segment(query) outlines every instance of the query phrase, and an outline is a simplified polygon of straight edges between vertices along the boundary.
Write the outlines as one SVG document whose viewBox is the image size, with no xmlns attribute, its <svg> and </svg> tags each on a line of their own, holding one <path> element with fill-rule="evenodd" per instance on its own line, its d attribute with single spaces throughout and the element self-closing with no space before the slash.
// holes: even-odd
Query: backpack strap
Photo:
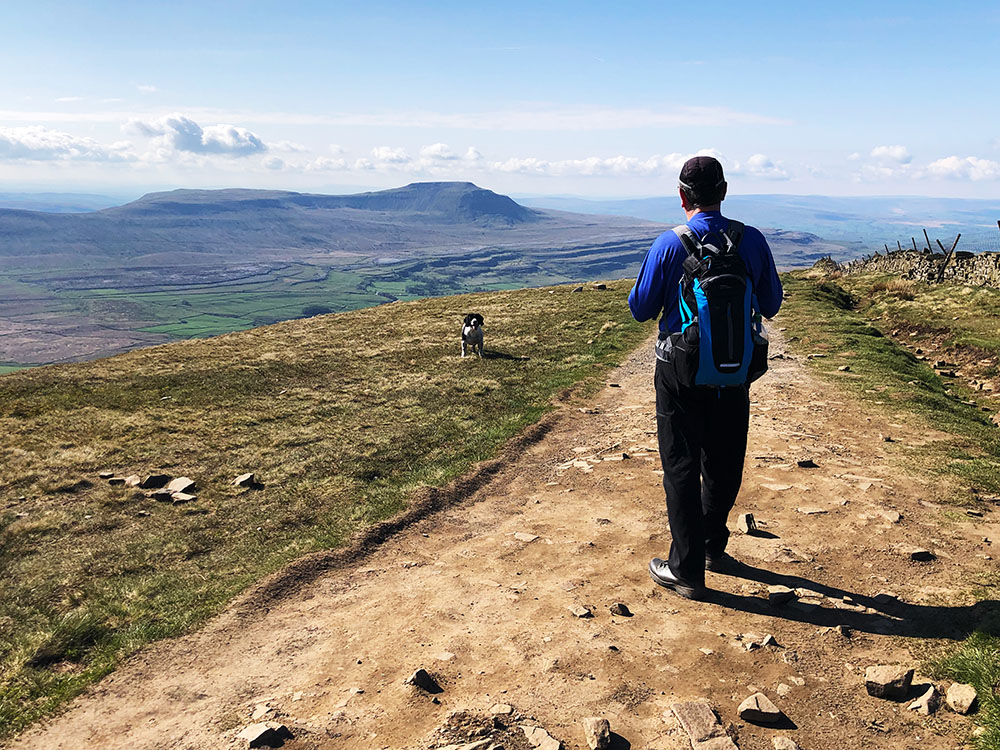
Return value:
<svg viewBox="0 0 1000 750">
<path fill-rule="evenodd" d="M 739 221 L 730 219 L 728 228 L 725 233 L 726 236 L 732 244 L 731 251 L 735 253 L 738 249 L 744 233 L 745 225 Z"/>
<path fill-rule="evenodd" d="M 688 225 L 684 224 L 673 228 L 673 232 L 678 236 L 687 255 L 681 265 L 688 276 L 693 276 L 702 270 L 703 260 L 702 261 L 703 248 L 702 243 L 695 233 Z"/>
</svg>

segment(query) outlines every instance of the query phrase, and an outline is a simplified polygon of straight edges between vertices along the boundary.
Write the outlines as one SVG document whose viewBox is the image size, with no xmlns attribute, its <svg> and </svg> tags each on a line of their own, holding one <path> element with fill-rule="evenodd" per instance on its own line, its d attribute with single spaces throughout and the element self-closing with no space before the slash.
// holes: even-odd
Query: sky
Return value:
<svg viewBox="0 0 1000 750">
<path fill-rule="evenodd" d="M 393 187 L 415 181 L 466 180 L 504 193 L 626 197 L 673 193 L 680 165 L 693 154 L 715 154 L 726 168 L 732 194 L 915 195 L 1000 198 L 1000 98 L 997 94 L 1000 4 L 993 2 L 722 2 L 709 3 L 510 0 L 504 3 L 298 2 L 54 1 L 0 3 L 0 191 L 81 191 L 128 194 L 179 187 L 250 187 L 337 192 Z"/>
</svg>

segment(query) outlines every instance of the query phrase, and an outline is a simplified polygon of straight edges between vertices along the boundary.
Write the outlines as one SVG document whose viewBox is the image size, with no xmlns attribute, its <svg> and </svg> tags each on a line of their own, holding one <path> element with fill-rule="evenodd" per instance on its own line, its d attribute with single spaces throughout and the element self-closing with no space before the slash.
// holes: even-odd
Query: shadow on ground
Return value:
<svg viewBox="0 0 1000 750">
<path fill-rule="evenodd" d="M 976 630 L 994 636 L 1000 635 L 1000 601 L 989 599 L 966 606 L 942 606 L 911 604 L 887 597 L 870 597 L 795 575 L 781 574 L 740 562 L 736 562 L 723 574 L 759 582 L 768 586 L 777 585 L 810 590 L 830 599 L 843 600 L 845 596 L 875 613 L 828 607 L 799 601 L 777 606 L 759 596 L 748 596 L 710 589 L 706 601 L 723 607 L 766 617 L 774 617 L 826 627 L 841 625 L 858 632 L 919 638 L 963 640 Z"/>
</svg>

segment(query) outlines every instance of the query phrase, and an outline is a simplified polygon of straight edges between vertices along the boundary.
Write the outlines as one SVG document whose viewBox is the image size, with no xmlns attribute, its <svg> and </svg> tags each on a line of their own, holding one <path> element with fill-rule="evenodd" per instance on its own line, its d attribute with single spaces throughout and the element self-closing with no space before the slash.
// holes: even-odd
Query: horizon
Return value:
<svg viewBox="0 0 1000 750">
<path fill-rule="evenodd" d="M 501 193 L 630 199 L 671 193 L 682 161 L 698 152 L 716 155 L 725 165 L 734 194 L 972 198 L 1000 199 L 1000 106 L 982 92 L 992 90 L 990 48 L 1000 26 L 1000 10 L 984 2 L 958 3 L 976 22 L 960 36 L 941 34 L 953 25 L 956 7 L 892 0 L 873 10 L 858 1 L 833 7 L 755 8 L 724 2 L 712 13 L 712 38 L 731 42 L 707 50 L 696 19 L 677 30 L 684 7 L 641 2 L 618 14 L 559 1 L 542 7 L 518 0 L 498 10 L 445 2 L 423 9 L 396 2 L 374 2 L 362 8 L 332 8 L 316 1 L 289 3 L 255 0 L 233 13 L 229 4 L 181 2 L 162 7 L 101 0 L 84 9 L 64 0 L 7 8 L 0 61 L 20 75 L 0 81 L 0 191 L 145 193 L 171 187 L 218 188 L 222 185 L 335 193 L 344 185 L 358 192 L 429 180 L 473 181 Z"/>
</svg>

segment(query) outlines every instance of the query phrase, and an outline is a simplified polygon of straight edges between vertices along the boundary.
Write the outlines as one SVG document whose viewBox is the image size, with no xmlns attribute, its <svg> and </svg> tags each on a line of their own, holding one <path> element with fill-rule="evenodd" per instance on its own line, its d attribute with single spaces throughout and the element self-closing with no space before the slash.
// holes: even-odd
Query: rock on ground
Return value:
<svg viewBox="0 0 1000 750">
<path fill-rule="evenodd" d="M 762 693 L 758 692 L 745 699 L 738 708 L 739 715 L 743 720 L 755 723 L 772 724 L 777 723 L 782 718 L 782 713 L 768 697 Z"/>
<path fill-rule="evenodd" d="M 404 683 L 420 688 L 430 693 L 441 693 L 443 690 L 434 678 L 424 668 L 418 668 Z"/>
<path fill-rule="evenodd" d="M 699 701 L 674 703 L 671 708 L 687 734 L 694 750 L 738 750 L 734 742 L 728 737 L 715 712 L 707 703 Z"/>
<path fill-rule="evenodd" d="M 940 695 L 935 685 L 931 684 L 921 696 L 909 704 L 908 709 L 925 716 L 931 715 L 937 710 L 940 700 Z"/>
<path fill-rule="evenodd" d="M 610 747 L 610 726 L 609 722 L 606 718 L 598 717 L 590 717 L 582 719 L 585 737 L 588 747 L 592 750 L 605 750 Z"/>
<path fill-rule="evenodd" d="M 874 697 L 895 700 L 904 700 L 908 695 L 915 670 L 891 665 L 869 666 L 865 672 L 865 686 L 868 694 Z"/>
<path fill-rule="evenodd" d="M 191 479 L 187 477 L 180 477 L 170 481 L 166 486 L 166 489 L 173 493 L 189 493 L 195 489 L 196 483 Z"/>
<path fill-rule="evenodd" d="M 953 683 L 947 690 L 945 698 L 947 705 L 955 712 L 961 714 L 968 714 L 971 710 L 977 699 L 977 693 L 975 689 L 972 685 L 959 683 Z"/>
<path fill-rule="evenodd" d="M 737 525 L 738 530 L 745 534 L 751 534 L 757 531 L 757 527 L 755 519 L 752 513 L 743 513 L 738 516 Z"/>
<path fill-rule="evenodd" d="M 246 748 L 281 747 L 285 740 L 293 739 L 293 735 L 286 726 L 277 722 L 264 722 L 248 726 L 239 733 L 238 739 L 246 742 Z"/>
<path fill-rule="evenodd" d="M 632 616 L 632 613 L 626 604 L 620 602 L 616 602 L 609 607 L 610 614 L 624 617 L 628 617 Z"/>
<path fill-rule="evenodd" d="M 768 587 L 768 599 L 769 603 L 776 605 L 786 604 L 796 598 L 795 590 L 783 585 L 773 585 Z"/>
<path fill-rule="evenodd" d="M 778 736 L 771 739 L 775 750 L 799 750 L 798 745 L 792 740 L 790 738 Z"/>
<path fill-rule="evenodd" d="M 549 735 L 543 728 L 525 725 L 522 725 L 521 728 L 526 738 L 531 745 L 538 750 L 562 750 L 562 743 Z"/>
</svg>

